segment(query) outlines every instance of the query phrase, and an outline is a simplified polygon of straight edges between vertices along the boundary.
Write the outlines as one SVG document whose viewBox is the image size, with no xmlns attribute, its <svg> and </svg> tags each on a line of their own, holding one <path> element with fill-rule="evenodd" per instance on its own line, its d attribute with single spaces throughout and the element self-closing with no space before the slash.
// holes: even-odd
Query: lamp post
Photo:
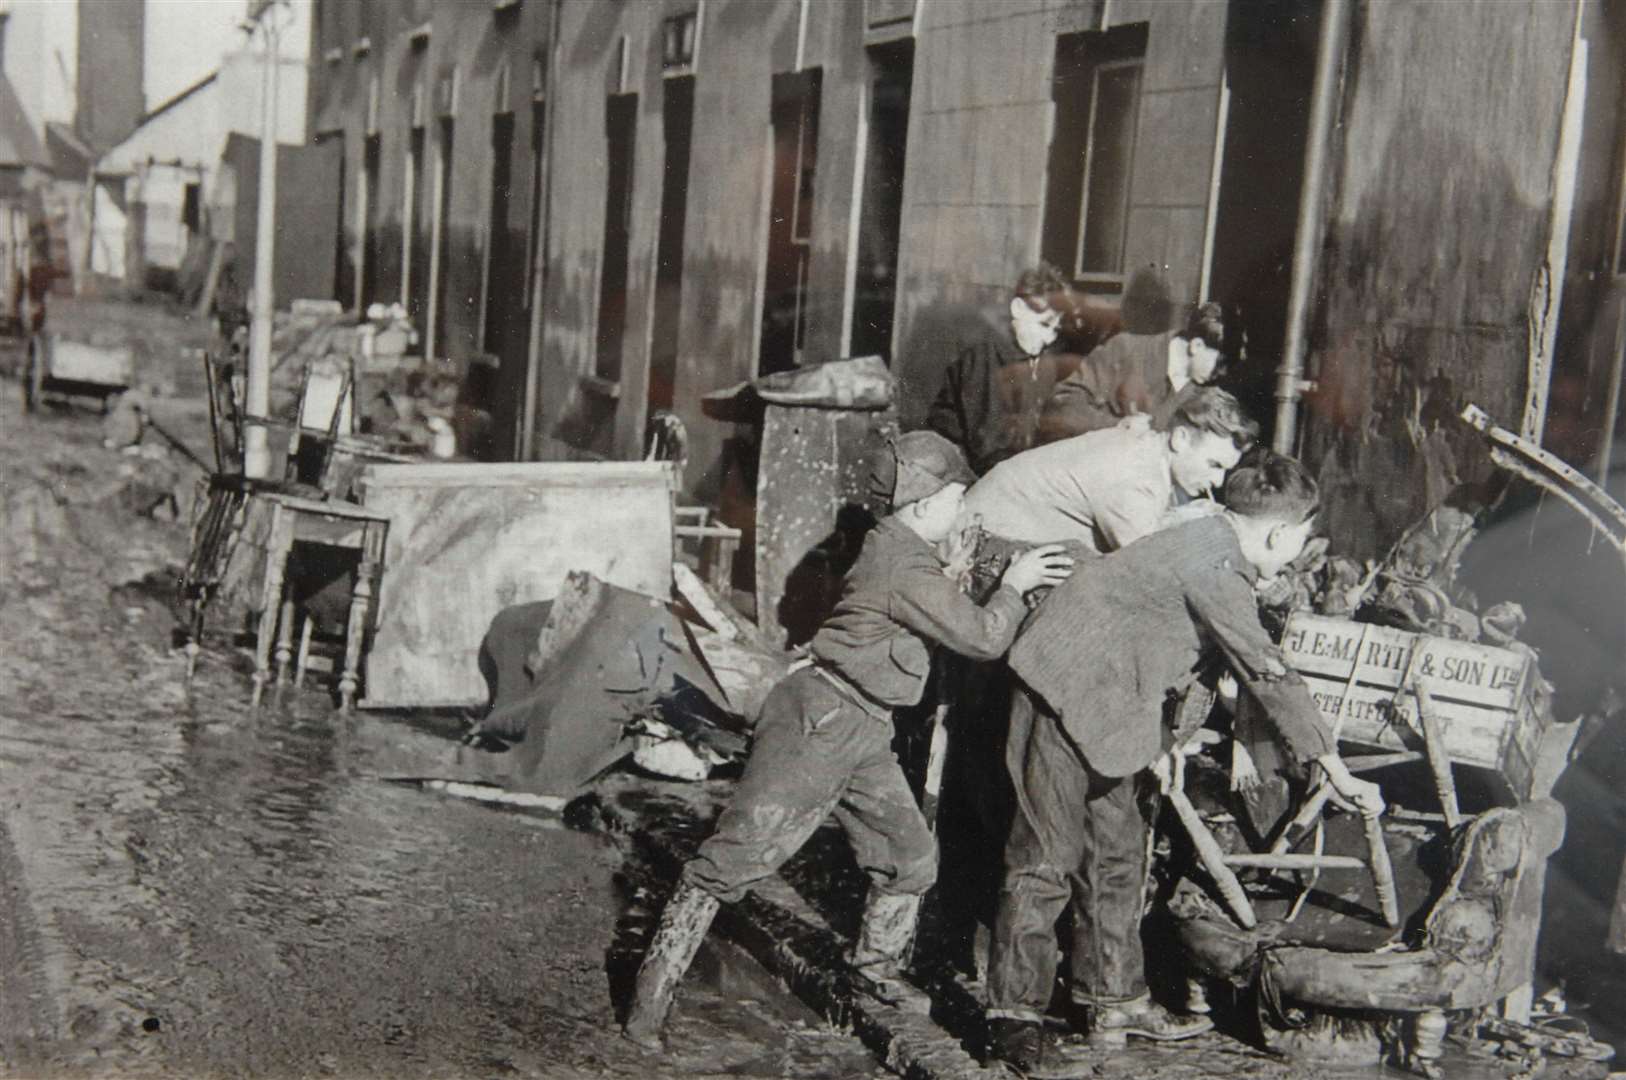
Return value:
<svg viewBox="0 0 1626 1080">
<path fill-rule="evenodd" d="M 270 359 L 274 308 L 272 287 L 275 228 L 278 70 L 279 60 L 276 9 L 279 0 L 257 0 L 250 11 L 249 22 L 264 32 L 265 46 L 259 155 L 255 255 L 249 353 L 245 395 L 244 474 L 250 478 L 265 478 L 270 472 L 268 430 L 270 387 Z"/>
</svg>

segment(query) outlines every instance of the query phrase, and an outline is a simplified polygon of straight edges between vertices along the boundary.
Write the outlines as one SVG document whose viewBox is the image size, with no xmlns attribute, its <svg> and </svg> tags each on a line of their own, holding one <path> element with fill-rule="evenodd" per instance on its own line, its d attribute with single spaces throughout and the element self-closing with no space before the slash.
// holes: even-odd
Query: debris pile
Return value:
<svg viewBox="0 0 1626 1080">
<path fill-rule="evenodd" d="M 482 645 L 481 663 L 492 691 L 492 707 L 464 741 L 496 750 L 515 744 L 515 778 L 525 789 L 551 795 L 573 794 L 610 766 L 628 757 L 642 770 L 671 779 L 701 780 L 717 767 L 743 760 L 749 732 L 766 692 L 789 670 L 790 660 L 761 644 L 750 625 L 728 611 L 686 565 L 675 565 L 676 599 L 666 601 L 610 585 L 587 573 L 571 572 L 555 600 L 517 606 L 500 613 Z"/>
<path fill-rule="evenodd" d="M 1530 649 L 1517 639 L 1526 619 L 1520 604 L 1502 601 L 1482 610 L 1476 597 L 1457 582 L 1461 557 L 1477 533 L 1475 516 L 1460 508 L 1441 505 L 1408 529 L 1381 562 L 1369 560 L 1364 564 L 1344 555 L 1328 555 L 1329 541 L 1318 537 L 1261 598 L 1268 621 L 1278 631 L 1291 611 L 1303 610 L 1459 641 L 1480 643 L 1523 651 Z"/>
</svg>

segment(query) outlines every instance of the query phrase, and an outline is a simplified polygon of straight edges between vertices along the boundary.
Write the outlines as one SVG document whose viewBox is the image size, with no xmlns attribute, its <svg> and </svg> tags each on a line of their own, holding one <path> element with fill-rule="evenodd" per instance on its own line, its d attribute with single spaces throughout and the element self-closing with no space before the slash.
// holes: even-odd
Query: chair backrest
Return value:
<svg viewBox="0 0 1626 1080">
<path fill-rule="evenodd" d="M 300 401 L 298 427 L 305 429 L 325 431 L 334 434 L 354 434 L 354 415 L 351 376 L 348 370 L 316 369 L 307 369 Z"/>
</svg>

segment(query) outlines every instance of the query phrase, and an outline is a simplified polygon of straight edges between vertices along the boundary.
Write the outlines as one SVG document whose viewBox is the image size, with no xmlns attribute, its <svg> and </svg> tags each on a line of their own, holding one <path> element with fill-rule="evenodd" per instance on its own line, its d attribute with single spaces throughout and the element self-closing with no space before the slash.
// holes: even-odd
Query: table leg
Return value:
<svg viewBox="0 0 1626 1080">
<path fill-rule="evenodd" d="M 280 612 L 280 598 L 282 583 L 282 574 L 280 563 L 272 562 L 267 568 L 266 598 L 258 622 L 255 645 L 255 665 L 253 679 L 252 707 L 257 708 L 261 703 L 266 685 L 270 678 L 270 669 L 272 645 Z"/>
<path fill-rule="evenodd" d="M 347 621 L 343 667 L 339 682 L 341 711 L 348 712 L 352 708 L 359 680 L 358 675 L 359 664 L 369 621 L 371 603 L 375 587 L 375 578 L 381 563 L 382 536 L 375 536 L 375 530 L 369 528 L 364 539 L 362 557 L 356 572 L 356 578 Z"/>
<path fill-rule="evenodd" d="M 292 633 L 296 615 L 294 602 L 290 594 L 282 603 L 278 625 L 275 655 L 277 675 L 276 682 L 279 687 L 289 683 L 289 668 L 293 655 Z"/>
<path fill-rule="evenodd" d="M 269 680 L 271 650 L 280 612 L 287 558 L 291 547 L 291 529 L 278 508 L 274 508 L 272 525 L 268 532 L 261 612 L 255 640 L 255 665 L 251 706 L 257 708 L 261 702 L 265 686 Z"/>
</svg>

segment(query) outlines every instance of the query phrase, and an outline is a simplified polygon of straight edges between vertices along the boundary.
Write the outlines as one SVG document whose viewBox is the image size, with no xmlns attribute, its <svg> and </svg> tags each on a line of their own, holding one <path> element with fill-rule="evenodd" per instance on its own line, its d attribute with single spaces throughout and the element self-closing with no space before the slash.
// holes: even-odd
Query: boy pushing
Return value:
<svg viewBox="0 0 1626 1080">
<path fill-rule="evenodd" d="M 785 677 L 765 699 L 751 752 L 734 797 L 711 836 L 684 869 L 679 887 L 668 903 L 639 972 L 625 1031 L 636 1042 L 655 1049 L 676 989 L 722 901 L 735 901 L 789 860 L 833 811 L 872 883 L 851 961 L 869 991 L 887 1002 L 924 1012 L 926 997 L 899 977 L 922 897 L 935 880 L 937 847 L 893 752 L 891 710 L 920 701 L 936 644 L 977 659 L 996 659 L 1010 646 L 1026 612 L 1023 593 L 1065 580 L 1073 563 L 1056 544 L 1035 548 L 1012 561 L 994 595 L 980 607 L 947 574 L 934 546 L 948 537 L 962 515 L 964 491 L 974 477 L 959 449 L 932 431 L 903 434 L 878 463 L 876 480 L 895 510 L 872 529 L 844 584 L 843 597 L 812 640 L 812 664 Z"/>
</svg>

